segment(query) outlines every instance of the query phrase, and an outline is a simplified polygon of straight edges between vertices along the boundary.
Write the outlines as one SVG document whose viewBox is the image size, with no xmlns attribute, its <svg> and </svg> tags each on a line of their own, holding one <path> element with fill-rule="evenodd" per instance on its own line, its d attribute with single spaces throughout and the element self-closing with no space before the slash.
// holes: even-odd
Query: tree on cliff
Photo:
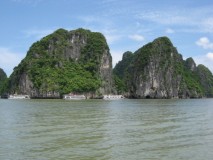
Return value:
<svg viewBox="0 0 213 160">
<path fill-rule="evenodd" d="M 3 69 L 0 68 L 0 95 L 3 94 L 6 88 L 7 75 L 6 74 Z"/>
<path fill-rule="evenodd" d="M 124 53 L 123 59 L 116 65 L 113 71 L 118 92 L 119 91 L 123 91 L 127 96 L 135 98 L 192 98 L 209 97 L 213 97 L 213 78 L 212 74 L 205 66 L 201 65 L 196 66 L 195 62 L 192 58 L 188 58 L 185 62 L 182 57 L 172 43 L 167 37 L 160 37 L 140 48 L 135 53 L 131 54 Z M 121 87 L 127 89 L 125 91 L 121 89 L 120 85 Z M 130 56 L 124 56 L 126 55 L 132 55 Z"/>
<path fill-rule="evenodd" d="M 36 42 L 32 45 L 27 53 L 27 55 L 16 68 L 9 79 L 9 93 L 15 93 L 28 94 L 32 97 L 58 97 L 64 94 L 72 92 L 83 93 L 90 93 L 96 95 L 111 92 L 112 84 L 111 80 L 112 66 L 112 60 L 105 37 L 101 33 L 93 32 L 84 29 L 80 29 L 69 31 L 62 29 L 58 29 L 58 30 Z"/>
</svg>

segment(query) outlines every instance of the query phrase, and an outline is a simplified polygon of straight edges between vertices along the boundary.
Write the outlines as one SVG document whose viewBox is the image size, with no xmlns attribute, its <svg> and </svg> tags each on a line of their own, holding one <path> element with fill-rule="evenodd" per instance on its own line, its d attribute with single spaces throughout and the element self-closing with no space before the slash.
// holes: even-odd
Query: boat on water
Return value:
<svg viewBox="0 0 213 160">
<path fill-rule="evenodd" d="M 14 95 L 10 95 L 9 94 L 8 99 L 30 99 L 30 96 L 28 95 L 19 95 L 15 94 Z"/>
<path fill-rule="evenodd" d="M 104 95 L 103 98 L 105 100 L 115 100 L 124 99 L 124 96 L 122 95 Z"/>
<path fill-rule="evenodd" d="M 1 99 L 8 99 L 9 94 L 8 96 L 8 94 L 3 94 L 2 96 L 1 94 Z"/>
<path fill-rule="evenodd" d="M 62 99 L 69 100 L 83 100 L 87 98 L 85 97 L 87 96 L 83 95 L 70 94 L 68 95 L 64 95 L 64 98 Z"/>
</svg>

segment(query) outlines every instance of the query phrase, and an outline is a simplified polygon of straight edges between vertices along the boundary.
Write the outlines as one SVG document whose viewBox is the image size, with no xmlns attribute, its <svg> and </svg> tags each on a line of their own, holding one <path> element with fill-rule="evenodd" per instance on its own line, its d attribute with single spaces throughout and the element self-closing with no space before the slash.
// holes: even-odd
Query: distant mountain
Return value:
<svg viewBox="0 0 213 160">
<path fill-rule="evenodd" d="M 142 47 L 135 52 L 124 52 L 122 60 L 114 67 L 112 75 L 112 58 L 105 38 L 101 33 L 88 31 L 90 30 L 80 29 L 69 31 L 63 29 L 62 28 L 36 42 L 31 46 L 26 56 L 16 68 L 8 80 L 1 80 L 0 86 L 5 86 L 1 89 L 1 93 L 6 91 L 10 94 L 27 94 L 34 98 L 60 98 L 63 94 L 74 93 L 84 94 L 89 98 L 97 98 L 107 94 L 123 94 L 127 97 L 132 98 L 192 98 L 213 97 L 213 76 L 209 69 L 202 65 L 197 66 L 192 58 L 184 60 L 172 43 L 167 37 L 160 37 Z M 2 71 L 1 75 L 5 78 L 5 73 Z"/>
<path fill-rule="evenodd" d="M 6 86 L 5 87 L 6 84 L 7 76 L 3 69 L 0 68 L 0 95 L 2 95 L 4 91 Z"/>
<path fill-rule="evenodd" d="M 115 79 L 115 83 L 118 93 L 122 93 L 131 98 L 194 98 L 209 97 L 213 97 L 213 76 L 209 69 L 202 65 L 197 66 L 192 58 L 188 58 L 188 59 L 184 61 L 181 54 L 179 54 L 177 50 L 173 45 L 171 41 L 166 37 L 160 37 L 151 42 L 139 49 L 134 53 L 128 52 L 124 53 L 122 60 L 116 65 L 113 71 Z"/>
<path fill-rule="evenodd" d="M 19 94 L 27 94 L 34 98 L 58 98 L 65 94 L 72 92 L 77 93 L 83 93 L 90 97 L 97 97 L 104 94 L 108 94 L 112 92 L 112 58 L 105 38 L 101 33 L 93 32 L 84 29 L 80 29 L 69 31 L 62 29 L 58 29 L 58 30 L 35 43 L 31 46 L 26 56 L 17 67 L 15 67 L 13 72 L 9 79 L 9 88 L 8 90 L 10 94 L 16 93 Z"/>
</svg>

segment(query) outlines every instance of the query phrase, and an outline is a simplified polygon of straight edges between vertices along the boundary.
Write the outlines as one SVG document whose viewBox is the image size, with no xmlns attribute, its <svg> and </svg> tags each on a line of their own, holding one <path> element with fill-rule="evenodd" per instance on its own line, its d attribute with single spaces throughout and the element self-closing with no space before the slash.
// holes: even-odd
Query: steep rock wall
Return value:
<svg viewBox="0 0 213 160">
<path fill-rule="evenodd" d="M 185 62 L 183 59 L 171 42 L 167 37 L 161 37 L 156 39 L 152 42 L 147 44 L 141 48 L 136 51 L 130 58 L 123 58 L 115 67 L 113 72 L 120 80 L 116 81 L 118 85 L 123 83 L 126 90 L 123 90 L 123 94 L 131 98 L 199 98 L 207 96 L 207 92 L 212 94 L 212 83 L 213 81 L 210 77 L 212 77 L 212 74 L 206 71 L 202 72 L 206 68 L 197 67 L 193 59 L 189 57 Z M 208 89 L 208 85 L 211 89 Z"/>
<path fill-rule="evenodd" d="M 64 94 L 72 92 L 79 93 L 86 93 L 94 97 L 113 92 L 112 91 L 112 60 L 110 52 L 104 36 L 100 33 L 92 32 L 88 30 L 80 29 L 69 32 L 63 29 L 59 29 L 52 34 L 45 37 L 31 46 L 26 56 L 19 65 L 15 68 L 10 78 L 10 84 L 9 91 L 12 95 L 13 93 L 22 94 L 28 94 L 34 98 L 58 98 Z"/>
</svg>

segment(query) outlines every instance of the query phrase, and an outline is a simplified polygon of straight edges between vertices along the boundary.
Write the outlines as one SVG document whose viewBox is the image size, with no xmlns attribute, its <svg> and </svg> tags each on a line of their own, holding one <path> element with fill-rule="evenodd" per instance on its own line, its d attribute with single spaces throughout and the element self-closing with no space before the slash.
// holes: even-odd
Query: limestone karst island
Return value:
<svg viewBox="0 0 213 160">
<path fill-rule="evenodd" d="M 105 38 L 101 33 L 93 32 L 84 29 L 80 29 L 69 31 L 62 29 L 58 29 L 53 33 L 32 44 L 26 56 L 14 70 L 12 74 L 8 78 L 2 69 L 0 69 L 0 92 L 3 98 L 9 95 L 27 95 L 31 98 L 61 98 L 65 95 L 70 94 L 83 95 L 87 98 L 101 98 L 105 95 L 122 95 L 127 98 L 194 98 L 213 97 L 213 76 L 209 69 L 203 65 L 196 65 L 192 57 L 184 60 L 172 43 L 167 37 L 161 37 L 143 46 L 133 53 L 128 51 L 123 54 L 122 60 L 118 62 L 116 66 L 112 69 L 112 59 L 108 45 Z"/>
</svg>

